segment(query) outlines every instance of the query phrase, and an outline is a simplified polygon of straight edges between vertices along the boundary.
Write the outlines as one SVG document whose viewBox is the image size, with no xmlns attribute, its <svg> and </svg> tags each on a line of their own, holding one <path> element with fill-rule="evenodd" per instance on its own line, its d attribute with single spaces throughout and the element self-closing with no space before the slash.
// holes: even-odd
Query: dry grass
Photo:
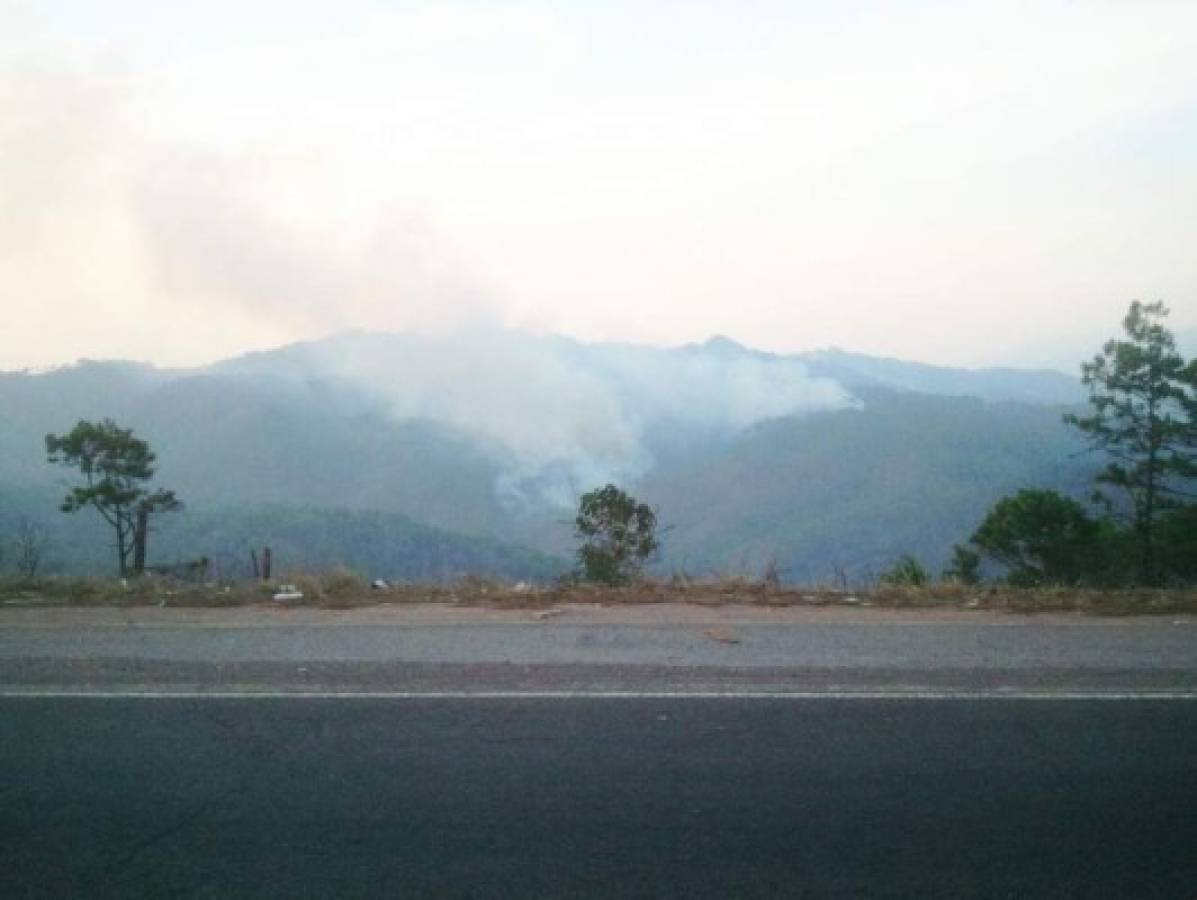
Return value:
<svg viewBox="0 0 1197 900">
<path fill-rule="evenodd" d="M 705 579 L 675 578 L 669 581 L 646 580 L 632 586 L 616 588 L 569 582 L 549 585 L 517 584 L 475 577 L 442 584 L 397 583 L 378 590 L 350 570 L 338 569 L 318 574 L 292 574 L 273 582 L 192 583 L 154 574 L 135 579 L 55 577 L 32 580 L 0 579 L 0 606 L 110 606 L 229 607 L 282 604 L 272 598 L 283 585 L 292 585 L 304 594 L 301 600 L 284 601 L 289 605 L 339 609 L 347 609 L 384 604 L 435 603 L 508 609 L 546 610 L 560 606 L 589 604 L 608 606 L 677 603 L 701 606 L 760 606 L 781 607 L 848 606 L 900 609 L 942 609 L 985 610 L 1019 613 L 1063 612 L 1110 616 L 1166 614 L 1197 614 L 1197 589 L 1142 589 L 1104 590 L 1055 587 L 1028 589 L 999 586 L 970 586 L 950 581 L 921 586 L 880 585 L 869 591 L 849 592 L 822 587 L 779 586 L 769 580 L 728 577 Z"/>
</svg>

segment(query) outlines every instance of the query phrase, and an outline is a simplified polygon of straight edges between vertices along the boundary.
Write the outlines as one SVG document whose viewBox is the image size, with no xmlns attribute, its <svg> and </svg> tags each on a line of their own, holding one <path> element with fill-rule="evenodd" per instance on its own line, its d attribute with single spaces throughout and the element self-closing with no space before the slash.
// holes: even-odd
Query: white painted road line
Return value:
<svg viewBox="0 0 1197 900">
<path fill-rule="evenodd" d="M 993 700 L 1034 701 L 1174 701 L 1197 700 L 1197 691 L 1182 690 L 1062 691 L 992 690 L 872 691 L 586 691 L 291 691 L 113 690 L 2 688 L 0 699 L 87 699 L 204 700 L 208 699 L 315 700 L 669 700 L 866 700 L 970 701 Z"/>
</svg>

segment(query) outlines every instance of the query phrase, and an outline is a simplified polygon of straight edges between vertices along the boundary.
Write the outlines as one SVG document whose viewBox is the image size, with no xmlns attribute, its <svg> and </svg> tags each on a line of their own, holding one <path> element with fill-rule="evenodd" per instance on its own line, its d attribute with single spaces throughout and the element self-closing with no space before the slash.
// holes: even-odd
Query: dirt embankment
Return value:
<svg viewBox="0 0 1197 900">
<path fill-rule="evenodd" d="M 135 579 L 58 578 L 0 583 L 0 610 L 68 608 L 104 608 L 322 610 L 352 610 L 437 609 L 442 617 L 449 610 L 472 610 L 475 621 L 482 610 L 524 612 L 545 618 L 572 609 L 687 608 L 697 610 L 836 610 L 871 616 L 887 611 L 931 613 L 1074 613 L 1108 616 L 1197 614 L 1197 589 L 1109 590 L 1066 588 L 1021 589 L 1002 586 L 972 586 L 951 582 L 920 586 L 883 586 L 856 592 L 820 588 L 781 586 L 743 579 L 676 582 L 647 581 L 627 587 L 605 587 L 583 584 L 534 585 L 467 578 L 448 584 L 369 583 L 349 573 L 335 572 L 319 576 L 301 575 L 276 582 L 194 583 L 152 576 Z"/>
</svg>

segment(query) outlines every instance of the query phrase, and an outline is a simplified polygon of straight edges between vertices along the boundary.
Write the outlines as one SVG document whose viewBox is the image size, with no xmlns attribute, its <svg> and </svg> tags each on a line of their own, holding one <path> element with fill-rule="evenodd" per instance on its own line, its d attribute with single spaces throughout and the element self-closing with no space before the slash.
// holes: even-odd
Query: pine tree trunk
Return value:
<svg viewBox="0 0 1197 900">
<path fill-rule="evenodd" d="M 148 536 L 148 523 L 149 511 L 143 508 L 138 510 L 133 538 L 134 544 L 134 561 L 133 568 L 134 574 L 139 576 L 144 573 L 146 558 L 146 547 Z"/>
<path fill-rule="evenodd" d="M 115 528 L 116 532 L 120 576 L 123 578 L 129 576 L 129 564 L 128 564 L 130 549 L 125 523 L 120 510 L 118 510 Z"/>
</svg>

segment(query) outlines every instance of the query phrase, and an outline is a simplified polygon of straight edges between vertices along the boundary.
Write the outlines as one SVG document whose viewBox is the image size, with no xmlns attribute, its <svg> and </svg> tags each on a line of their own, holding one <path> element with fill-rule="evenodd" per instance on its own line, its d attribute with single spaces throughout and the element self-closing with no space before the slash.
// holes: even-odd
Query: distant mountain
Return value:
<svg viewBox="0 0 1197 900">
<path fill-rule="evenodd" d="M 1042 405 L 1082 403 L 1087 395 L 1078 378 L 1050 370 L 1023 370 L 1007 368 L 975 369 L 948 368 L 884 358 L 871 357 L 834 349 L 799 354 L 813 376 L 830 378 L 854 391 L 864 388 L 881 387 L 902 391 L 937 395 L 971 397 L 993 401 L 1006 401 Z"/>
<path fill-rule="evenodd" d="M 772 560 L 786 578 L 805 583 L 833 583 L 840 577 L 854 584 L 880 576 L 901 554 L 913 554 L 937 572 L 947 563 L 953 543 L 966 540 L 996 500 L 1027 485 L 1051 486 L 1081 497 L 1089 491 L 1095 462 L 1060 421 L 1059 409 L 1026 404 L 992 403 L 969 397 L 943 397 L 877 388 L 863 390 L 861 408 L 764 422 L 742 433 L 731 443 L 688 465 L 652 473 L 638 488 L 660 508 L 662 522 L 673 527 L 663 536 L 663 571 L 758 573 Z"/>
<path fill-rule="evenodd" d="M 124 362 L 86 363 L 38 375 L 0 374 L 0 529 L 20 513 L 56 523 L 64 569 L 99 564 L 108 554 L 102 533 L 75 534 L 53 506 L 67 473 L 45 464 L 42 440 L 84 418 L 112 417 L 148 439 L 160 457 L 159 480 L 188 501 L 188 512 L 165 518 L 152 550 L 163 558 L 207 555 L 243 565 L 245 546 L 268 534 L 298 563 L 353 562 L 386 577 L 425 577 L 475 566 L 482 573 L 535 577 L 563 564 L 572 547 L 572 509 L 580 492 L 613 479 L 658 506 L 666 532 L 661 571 L 756 570 L 773 557 L 795 578 L 826 578 L 841 570 L 874 571 L 902 552 L 915 552 L 937 567 L 1001 494 L 1031 483 L 1082 492 L 1092 466 L 1060 419 L 1063 405 L 1083 399 L 1076 380 L 1055 372 L 949 369 L 833 351 L 786 356 L 755 351 L 723 338 L 672 349 L 581 342 L 507 332 L 476 332 L 442 339 L 388 334 L 349 334 L 248 355 L 199 369 L 166 371 Z"/>
</svg>

